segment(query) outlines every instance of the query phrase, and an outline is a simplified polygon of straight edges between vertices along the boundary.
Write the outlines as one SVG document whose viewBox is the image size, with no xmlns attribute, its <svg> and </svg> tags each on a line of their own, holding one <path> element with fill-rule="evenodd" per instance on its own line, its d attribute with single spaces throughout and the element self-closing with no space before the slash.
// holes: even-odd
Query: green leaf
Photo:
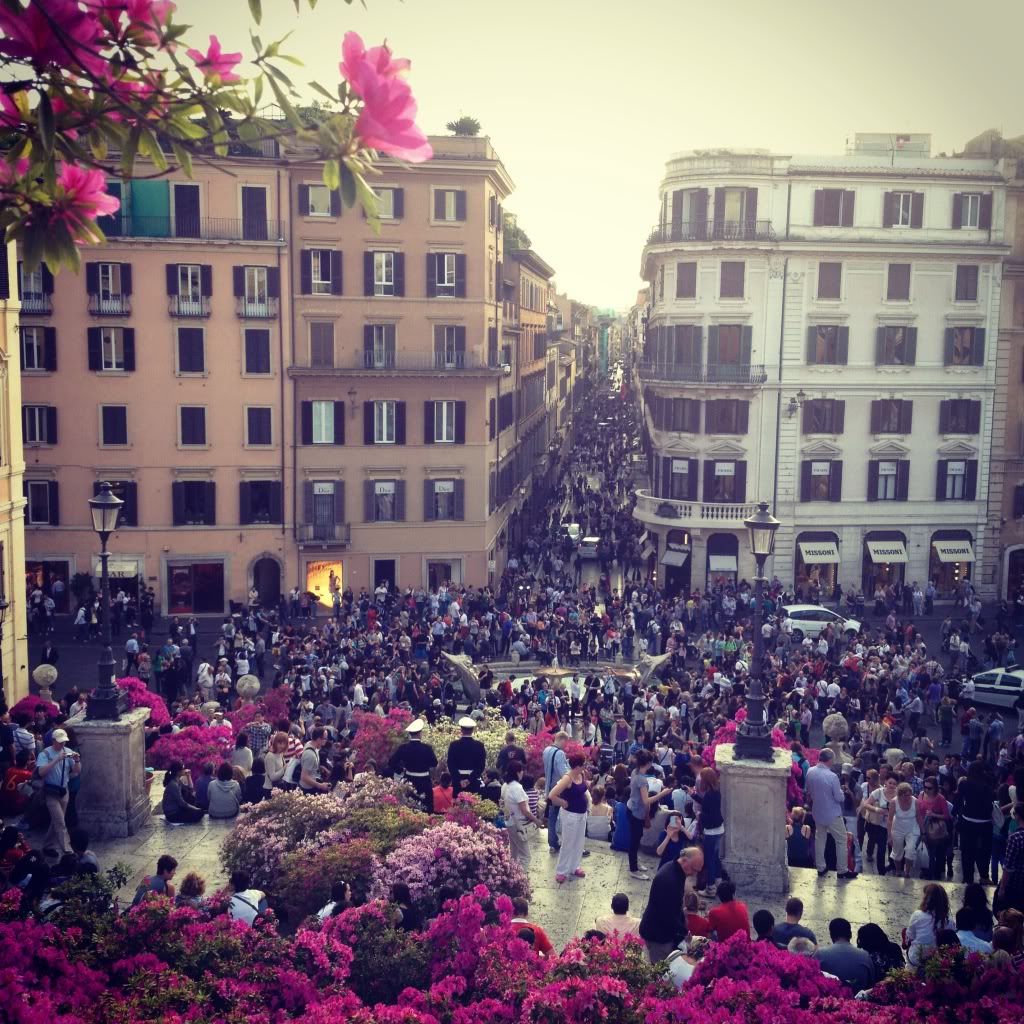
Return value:
<svg viewBox="0 0 1024 1024">
<path fill-rule="evenodd" d="M 47 155 L 53 154 L 56 133 L 54 114 L 49 94 L 44 91 L 38 91 L 39 101 L 37 109 L 37 118 L 40 146 Z"/>
<path fill-rule="evenodd" d="M 297 127 L 301 127 L 302 121 L 298 113 L 284 91 L 278 83 L 273 77 L 268 77 L 268 81 L 275 96 L 276 101 L 284 113 L 286 118 L 290 124 Z"/>
<path fill-rule="evenodd" d="M 325 88 L 318 83 L 314 81 L 309 83 L 311 87 L 322 95 L 333 104 L 336 102 L 336 97 Z"/>
<path fill-rule="evenodd" d="M 340 167 L 340 188 L 343 204 L 347 207 L 352 207 L 355 203 L 357 189 L 356 179 L 352 172 L 344 162 Z"/>
<path fill-rule="evenodd" d="M 193 175 L 192 160 L 191 155 L 187 149 L 180 143 L 172 139 L 171 144 L 174 155 L 179 165 L 190 179 Z"/>
<path fill-rule="evenodd" d="M 337 160 L 331 159 L 325 162 L 323 172 L 323 181 L 326 187 L 332 190 L 339 190 L 341 182 L 339 165 Z"/>
<path fill-rule="evenodd" d="M 108 146 L 107 141 L 103 134 L 102 130 L 98 128 L 89 133 L 89 141 L 90 149 L 95 159 L 101 161 L 106 159 L 108 152 Z"/>
<path fill-rule="evenodd" d="M 157 170 L 164 171 L 168 169 L 168 163 L 165 155 L 155 134 L 146 127 L 142 132 L 139 139 L 139 151 L 151 160 Z"/>
<path fill-rule="evenodd" d="M 252 18 L 258 25 L 261 21 L 262 13 L 262 7 L 261 0 L 249 0 L 249 7 Z"/>
<path fill-rule="evenodd" d="M 141 128 L 137 123 L 131 130 L 123 146 L 121 162 L 122 170 L 125 177 L 130 177 L 133 169 L 139 146 L 139 139 Z"/>
<path fill-rule="evenodd" d="M 280 82 L 290 90 L 294 89 L 292 81 L 279 69 L 270 64 L 263 65 L 267 73 Z"/>
<path fill-rule="evenodd" d="M 359 202 L 363 209 L 368 223 L 375 233 L 379 234 L 381 223 L 378 214 L 378 197 L 361 174 L 354 174 Z"/>
</svg>

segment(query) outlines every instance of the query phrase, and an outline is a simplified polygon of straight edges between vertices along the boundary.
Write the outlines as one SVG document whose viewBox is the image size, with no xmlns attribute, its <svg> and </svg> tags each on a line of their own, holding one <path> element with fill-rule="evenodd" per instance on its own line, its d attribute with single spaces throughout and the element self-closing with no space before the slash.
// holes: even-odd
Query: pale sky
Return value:
<svg viewBox="0 0 1024 1024">
<path fill-rule="evenodd" d="M 952 151 L 986 128 L 1000 128 L 1007 137 L 1024 134 L 1019 68 L 1024 25 L 1024 0 L 676 0 L 366 0 L 366 5 L 324 0 L 296 15 L 291 0 L 264 0 L 263 41 L 294 31 L 283 49 L 305 61 L 305 68 L 285 68 L 297 82 L 315 79 L 331 90 L 337 82 L 341 40 L 347 29 L 359 31 L 368 45 L 387 39 L 396 55 L 412 59 L 411 81 L 424 131 L 443 134 L 445 122 L 464 114 L 478 118 L 517 186 L 505 207 L 516 213 L 540 255 L 556 269 L 558 287 L 578 300 L 604 307 L 628 308 L 636 297 L 642 243 L 657 218 L 657 189 L 665 161 L 672 152 L 721 146 L 759 147 L 782 153 L 840 153 L 855 131 L 932 132 L 934 153 Z M 198 37 L 217 32 L 225 49 L 249 52 L 247 0 L 178 0 L 177 21 L 194 25 Z"/>
</svg>

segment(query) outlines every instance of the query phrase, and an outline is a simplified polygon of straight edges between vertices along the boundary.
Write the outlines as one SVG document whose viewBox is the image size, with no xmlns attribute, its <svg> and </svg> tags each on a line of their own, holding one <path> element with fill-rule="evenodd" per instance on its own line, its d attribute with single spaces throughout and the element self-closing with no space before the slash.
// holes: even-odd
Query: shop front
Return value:
<svg viewBox="0 0 1024 1024">
<path fill-rule="evenodd" d="M 316 597 L 318 604 L 324 609 L 333 609 L 333 592 L 343 590 L 343 564 L 341 560 L 329 559 L 311 559 L 305 563 L 305 590 Z"/>
<path fill-rule="evenodd" d="M 734 586 L 737 581 L 738 567 L 739 539 L 734 534 L 715 533 L 708 536 L 705 587 L 710 589 L 716 586 Z"/>
<path fill-rule="evenodd" d="M 795 553 L 795 586 L 797 595 L 801 600 L 815 602 L 829 600 L 836 588 L 840 561 L 837 534 L 830 532 L 804 532 L 797 535 Z"/>
<path fill-rule="evenodd" d="M 934 582 L 939 598 L 947 598 L 957 596 L 963 583 L 971 578 L 971 571 L 975 558 L 972 535 L 966 530 L 941 530 L 933 532 L 931 539 L 929 563 L 929 579 Z"/>
<path fill-rule="evenodd" d="M 908 560 L 905 535 L 898 531 L 874 531 L 866 534 L 863 544 L 862 565 L 862 590 L 866 601 L 872 601 L 876 587 L 881 586 L 883 589 L 893 583 L 902 583 L 904 579 Z"/>
<path fill-rule="evenodd" d="M 29 595 L 37 588 L 54 601 L 56 613 L 67 613 L 69 609 L 69 585 L 71 577 L 70 562 L 66 559 L 54 559 L 50 560 L 26 560 L 25 565 L 27 591 Z"/>
<path fill-rule="evenodd" d="M 108 558 L 108 574 L 111 593 L 116 596 L 118 592 L 122 591 L 137 602 L 140 594 L 140 585 L 144 585 L 143 559 L 127 556 L 113 555 Z M 102 570 L 100 557 L 93 555 L 92 560 L 92 571 L 97 590 L 99 590 Z"/>
<path fill-rule="evenodd" d="M 432 591 L 437 589 L 443 585 L 449 585 L 461 586 L 463 582 L 463 558 L 454 556 L 434 556 L 426 560 L 426 578 L 428 588 Z"/>
<path fill-rule="evenodd" d="M 663 589 L 670 595 L 689 594 L 691 587 L 691 535 L 685 530 L 670 530 L 666 537 L 665 548 L 659 561 L 664 571 Z"/>
<path fill-rule="evenodd" d="M 1024 589 L 1024 547 L 1017 547 L 1007 552 L 1006 571 L 1006 588 L 1004 596 L 1007 600 L 1013 602 L 1017 594 Z"/>
<path fill-rule="evenodd" d="M 167 615 L 191 614 L 222 614 L 225 609 L 225 566 L 222 560 L 202 561 L 176 561 L 167 563 Z"/>
</svg>

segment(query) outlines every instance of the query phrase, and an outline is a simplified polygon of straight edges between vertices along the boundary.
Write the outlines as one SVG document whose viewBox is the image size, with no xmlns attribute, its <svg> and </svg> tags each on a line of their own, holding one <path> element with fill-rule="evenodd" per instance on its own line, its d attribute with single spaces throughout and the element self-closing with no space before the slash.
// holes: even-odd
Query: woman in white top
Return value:
<svg viewBox="0 0 1024 1024">
<path fill-rule="evenodd" d="M 613 821 L 613 809 L 606 801 L 606 787 L 602 785 L 594 785 L 590 793 L 590 804 L 588 811 L 586 830 L 587 837 L 600 840 L 610 841 Z"/>
<path fill-rule="evenodd" d="M 264 789 L 269 791 L 282 781 L 287 761 L 288 735 L 283 732 L 277 732 L 273 737 L 264 756 L 265 770 L 265 778 Z"/>
<path fill-rule="evenodd" d="M 937 936 L 940 931 L 949 927 L 950 907 L 947 893 L 941 885 L 930 882 L 924 889 L 920 908 L 913 913 L 903 934 L 904 948 L 908 949 L 908 959 L 910 964 L 917 967 L 937 945 Z"/>
<path fill-rule="evenodd" d="M 898 873 L 902 872 L 905 877 L 909 877 L 920 832 L 917 814 L 917 802 L 910 784 L 903 781 L 896 788 L 896 799 L 888 802 L 888 844 Z"/>
<path fill-rule="evenodd" d="M 876 850 L 876 864 L 879 875 L 886 874 L 888 847 L 888 820 L 889 804 L 896 800 L 897 780 L 891 774 L 882 786 L 872 792 L 866 802 L 865 809 L 869 839 L 874 838 Z"/>
</svg>

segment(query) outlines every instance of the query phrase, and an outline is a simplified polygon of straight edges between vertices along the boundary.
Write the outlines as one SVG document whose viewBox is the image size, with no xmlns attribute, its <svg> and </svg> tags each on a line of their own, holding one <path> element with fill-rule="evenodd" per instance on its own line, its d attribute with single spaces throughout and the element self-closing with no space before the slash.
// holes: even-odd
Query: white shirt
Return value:
<svg viewBox="0 0 1024 1024">
<path fill-rule="evenodd" d="M 529 820 L 521 811 L 520 804 L 524 802 L 529 806 L 526 791 L 519 781 L 511 781 L 502 785 L 501 797 L 505 810 L 506 820 L 518 823 L 524 823 Z"/>
</svg>

